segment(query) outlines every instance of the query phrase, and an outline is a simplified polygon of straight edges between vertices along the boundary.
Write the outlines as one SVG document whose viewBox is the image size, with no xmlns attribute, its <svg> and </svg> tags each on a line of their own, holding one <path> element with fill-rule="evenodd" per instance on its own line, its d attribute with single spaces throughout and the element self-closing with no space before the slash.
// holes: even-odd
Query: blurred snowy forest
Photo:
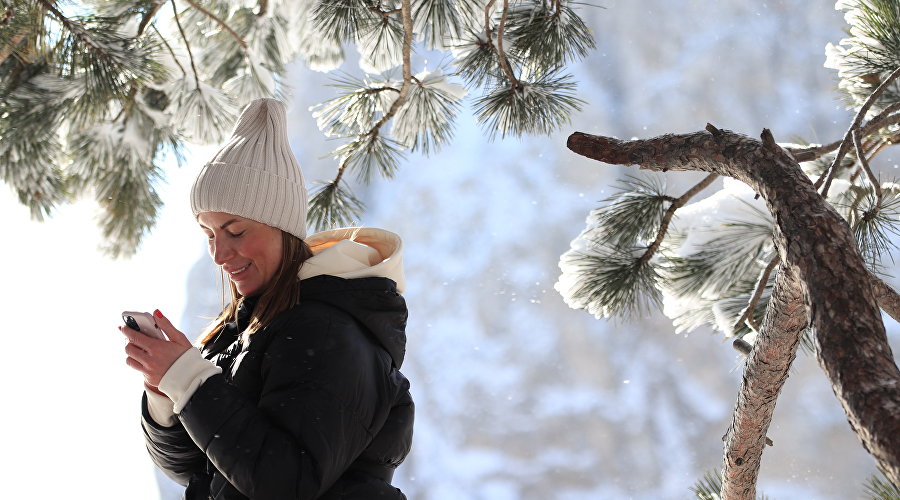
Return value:
<svg viewBox="0 0 900 500">
<path fill-rule="evenodd" d="M 671 321 L 657 313 L 635 321 L 599 321 L 584 312 L 568 309 L 554 288 L 560 255 L 583 227 L 585 217 L 627 169 L 603 165 L 574 155 L 564 148 L 567 135 L 575 130 L 627 138 L 700 130 L 707 122 L 756 137 L 767 126 L 782 143 L 799 138 L 826 143 L 841 137 L 852 117 L 839 102 L 834 71 L 824 68 L 825 44 L 842 39 L 845 22 L 832 3 L 794 0 L 762 2 L 720 1 L 612 0 L 580 11 L 593 30 L 599 48 L 573 69 L 587 105 L 568 128 L 553 136 L 488 142 L 470 116 L 462 115 L 452 146 L 431 157 L 410 156 L 394 180 L 355 189 L 369 208 L 361 224 L 388 228 L 404 237 L 410 311 L 408 360 L 404 370 L 411 379 L 417 404 L 416 440 L 412 454 L 394 479 L 414 499 L 688 498 L 690 485 L 707 471 L 721 466 L 722 437 L 729 423 L 739 381 L 741 360 L 730 344 L 704 330 L 676 336 Z M 822 371 L 808 355 L 801 355 L 779 401 L 770 435 L 776 445 L 765 450 L 759 490 L 773 498 L 857 498 L 875 464 L 856 441 Z M 290 74 L 292 143 L 308 179 L 325 178 L 334 166 L 324 158 L 333 147 L 319 132 L 307 108 L 332 96 L 327 76 L 296 66 Z M 190 299 L 184 316 L 195 330 L 218 308 L 213 270 L 198 241 L 198 261 L 188 281 Z M 885 177 L 896 168 L 897 153 L 887 150 L 879 160 Z M 699 179 L 682 173 L 666 180 L 677 191 Z M 889 334 L 896 346 L 896 326 L 888 319 Z M 343 68 L 358 72 L 352 59 Z"/>
</svg>

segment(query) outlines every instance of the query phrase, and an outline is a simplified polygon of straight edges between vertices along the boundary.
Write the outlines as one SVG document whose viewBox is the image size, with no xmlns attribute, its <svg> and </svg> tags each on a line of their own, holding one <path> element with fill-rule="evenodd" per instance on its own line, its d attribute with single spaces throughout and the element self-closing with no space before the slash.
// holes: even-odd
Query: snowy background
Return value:
<svg viewBox="0 0 900 500">
<path fill-rule="evenodd" d="M 574 69 L 586 108 L 555 136 L 489 142 L 469 114 L 460 116 L 453 145 L 432 158 L 410 156 L 394 180 L 357 191 L 370 207 L 361 224 L 394 230 L 404 238 L 410 314 L 407 373 L 418 406 L 414 451 L 394 478 L 411 499 L 688 499 L 690 484 L 721 463 L 722 443 L 739 383 L 739 360 L 729 344 L 703 330 L 680 336 L 660 313 L 630 322 L 599 321 L 584 312 L 568 309 L 554 290 L 559 258 L 617 177 L 632 170 L 579 158 L 564 147 L 572 130 L 631 138 L 700 130 L 708 123 L 754 136 L 767 126 L 781 142 L 797 138 L 829 143 L 843 134 L 851 118 L 838 102 L 833 71 L 823 67 L 825 43 L 840 40 L 845 23 L 831 2 L 773 1 L 605 0 L 604 7 L 583 9 L 599 48 Z M 110 262 L 95 251 L 100 238 L 90 200 L 67 207 L 45 224 L 33 223 L 8 189 L 0 192 L 4 231 L 0 259 L 5 265 L 2 310 L 6 319 L 0 375 L 5 410 L 1 413 L 4 495 L 13 498 L 178 498 L 177 490 L 159 479 L 144 451 L 138 417 L 141 379 L 124 365 L 123 339 L 116 330 L 122 309 L 162 310 L 192 336 L 219 308 L 215 274 L 188 205 L 190 182 L 214 149 L 197 148 L 185 168 L 170 167 L 160 192 L 167 205 L 156 229 L 133 259 Z M 764 455 L 759 488 L 772 498 L 856 499 L 875 464 L 858 443 L 815 360 L 801 355 L 780 399 L 769 435 L 775 443 Z M 332 177 L 334 162 L 324 158 L 333 146 L 317 129 L 307 108 L 333 95 L 324 76 L 296 66 L 291 73 L 290 127 L 293 147 L 309 181 Z M 678 194 L 698 178 L 677 173 L 668 177 L 672 191 Z M 880 157 L 882 169 L 896 170 L 898 152 L 889 150 Z M 896 324 L 887 324 L 897 350 Z"/>
</svg>

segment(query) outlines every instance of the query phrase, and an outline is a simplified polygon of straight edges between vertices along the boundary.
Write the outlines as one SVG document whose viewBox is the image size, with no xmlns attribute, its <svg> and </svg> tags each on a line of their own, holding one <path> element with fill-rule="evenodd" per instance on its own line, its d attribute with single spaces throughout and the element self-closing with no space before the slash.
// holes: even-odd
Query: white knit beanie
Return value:
<svg viewBox="0 0 900 500">
<path fill-rule="evenodd" d="M 230 139 L 202 169 L 191 190 L 191 206 L 195 217 L 201 212 L 222 212 L 240 216 L 281 229 L 302 239 L 306 236 L 307 193 L 300 167 L 289 146 L 286 128 L 286 114 L 284 105 L 279 100 L 265 98 L 252 101 L 238 119 Z"/>
</svg>

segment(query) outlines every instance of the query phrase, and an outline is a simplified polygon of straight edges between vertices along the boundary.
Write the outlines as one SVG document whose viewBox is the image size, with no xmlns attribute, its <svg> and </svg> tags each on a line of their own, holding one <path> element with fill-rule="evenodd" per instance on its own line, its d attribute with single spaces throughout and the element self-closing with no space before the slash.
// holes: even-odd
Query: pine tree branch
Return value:
<svg viewBox="0 0 900 500">
<path fill-rule="evenodd" d="M 804 330 L 807 324 L 806 309 L 798 281 L 787 267 L 776 275 L 774 289 L 754 346 L 746 361 L 732 422 L 724 438 L 723 468 L 721 498 L 755 500 L 758 474 L 765 445 L 771 443 L 766 436 L 775 409 L 777 398 L 787 378 Z"/>
<path fill-rule="evenodd" d="M 855 238 L 844 220 L 821 196 L 794 159 L 776 143 L 770 131 L 764 129 L 761 141 L 709 126 L 706 131 L 677 135 L 671 134 L 645 140 L 626 141 L 576 132 L 569 137 L 567 146 L 574 152 L 607 163 L 639 166 L 653 170 L 696 170 L 731 176 L 747 184 L 764 198 L 775 222 L 775 242 L 784 268 L 798 277 L 809 316 L 816 346 L 815 353 L 858 438 L 892 481 L 900 482 L 900 411 L 900 372 L 893 358 L 867 269 L 857 249 Z"/>
<path fill-rule="evenodd" d="M 37 0 L 41 5 L 57 19 L 57 21 L 77 39 L 88 47 L 93 53 L 106 60 L 111 60 L 111 58 L 104 48 L 98 44 L 89 34 L 83 26 L 73 21 L 56 8 L 54 0 Z"/>
<path fill-rule="evenodd" d="M 248 45 L 228 24 L 213 13 L 199 5 L 193 0 L 184 0 L 193 7 L 218 24 L 230 34 L 244 50 L 246 52 L 248 49 Z"/>
<path fill-rule="evenodd" d="M 22 41 L 23 41 L 28 34 L 30 30 L 24 29 L 19 33 L 18 33 L 11 38 L 8 44 L 2 47 L 2 50 L 0 50 L 0 64 L 2 64 Z"/>
<path fill-rule="evenodd" d="M 900 123 L 900 114 L 891 115 L 899 111 L 900 111 L 900 102 L 887 106 L 882 112 L 871 119 L 863 128 L 863 136 L 867 136 L 876 131 L 885 127 L 899 123 Z"/>
<path fill-rule="evenodd" d="M 413 35 L 413 29 L 411 7 L 411 0 L 402 0 L 401 6 L 402 14 L 402 22 L 404 33 L 404 38 L 402 50 L 402 62 L 403 82 L 397 98 L 392 104 L 388 111 L 373 126 L 370 130 L 360 135 L 361 137 L 377 135 L 384 124 L 393 117 L 405 102 L 409 93 L 412 80 L 411 63 L 411 51 Z M 345 158 L 338 167 L 336 175 L 331 183 L 335 185 L 340 181 L 348 165 L 348 158 Z M 387 90 L 388 86 L 380 89 L 373 89 L 373 91 Z"/>
<path fill-rule="evenodd" d="M 683 206 L 694 196 L 710 185 L 719 176 L 716 174 L 710 174 L 674 201 L 667 209 L 663 217 L 655 239 L 636 263 L 636 267 L 640 267 L 647 263 L 651 259 L 658 249 L 664 239 L 669 225 L 674 215 L 675 211 Z"/>
<path fill-rule="evenodd" d="M 827 176 L 822 192 L 823 198 L 826 197 L 833 179 L 843 158 L 849 149 L 852 139 L 852 135 L 853 131 L 857 130 L 868 111 L 878 98 L 897 77 L 900 77 L 900 67 L 898 67 L 872 92 L 861 107 L 843 138 L 835 158 L 830 167 L 815 183 L 816 189 L 820 186 L 823 179 Z"/>
<path fill-rule="evenodd" d="M 893 115 L 891 114 L 900 110 L 900 103 L 895 103 L 887 108 L 862 127 L 862 136 L 867 136 L 885 127 L 900 123 L 900 114 Z M 838 140 L 828 144 L 805 148 L 786 148 L 798 162 L 812 161 L 840 147 L 842 140 Z"/>
<path fill-rule="evenodd" d="M 367 89 L 365 91 L 366 94 L 371 94 L 389 91 L 397 92 L 399 94 L 400 92 L 401 91 L 393 87 L 389 87 L 385 86 L 387 87 L 379 87 Z"/>
<path fill-rule="evenodd" d="M 853 130 L 852 134 L 852 138 L 856 151 L 857 158 L 866 174 L 868 179 L 874 190 L 876 197 L 875 206 L 865 212 L 863 218 L 868 221 L 874 219 L 881 209 L 883 196 L 880 184 L 874 175 L 870 167 L 864 150 L 859 138 L 859 130 Z"/>
<path fill-rule="evenodd" d="M 156 14 L 165 2 L 164 0 L 159 0 L 152 3 L 153 7 L 144 13 L 138 27 L 137 32 L 137 37 L 140 37 L 143 33 L 150 21 L 154 18 Z"/>
<path fill-rule="evenodd" d="M 875 148 L 871 152 L 868 157 L 870 160 L 876 156 L 888 146 L 892 143 L 890 139 L 884 139 L 879 141 Z"/>
<path fill-rule="evenodd" d="M 395 14 L 402 13 L 403 9 L 395 9 L 387 11 L 383 11 L 374 5 L 369 5 L 368 10 L 374 13 L 379 15 L 383 18 L 386 18 L 390 16 Z"/>
<path fill-rule="evenodd" d="M 880 308 L 884 311 L 896 321 L 900 323 L 900 295 L 894 289 L 874 274 L 868 271 L 868 278 L 873 288 L 874 294 Z"/>
<path fill-rule="evenodd" d="M 504 0 L 503 5 L 503 9 L 500 22 L 498 29 L 496 49 L 498 54 L 498 61 L 503 71 L 506 75 L 511 84 L 511 88 L 515 89 L 521 86 L 521 84 L 514 74 L 509 64 L 503 45 L 503 37 L 509 8 L 508 1 L 510 0 Z"/>
<path fill-rule="evenodd" d="M 201 86 L 200 80 L 188 39 L 180 22 L 176 5 L 175 0 L 171 0 L 175 21 L 183 40 L 188 54 L 191 67 L 194 75 L 197 88 L 199 90 Z M 190 3 L 192 0 L 186 0 Z"/>
<path fill-rule="evenodd" d="M 491 32 L 491 11 L 496 1 L 497 0 L 489 0 L 484 8 L 484 33 L 485 39 L 487 43 L 493 46 Z"/>
<path fill-rule="evenodd" d="M 744 321 L 747 321 L 754 330 L 759 331 L 759 326 L 753 317 L 753 313 L 764 291 L 771 273 L 780 262 L 780 257 L 777 253 L 765 268 L 760 275 L 752 296 L 748 303 L 747 307 L 742 311 L 741 315 L 732 327 L 732 331 L 736 331 Z"/>
<path fill-rule="evenodd" d="M 185 69 L 178 59 L 171 46 L 154 25 L 153 27 L 154 30 L 163 44 L 167 49 L 171 56 L 174 62 L 182 72 L 182 75 L 188 75 Z M 192 56 L 190 61 L 193 61 Z M 182 37 L 184 34 L 182 31 Z"/>
<path fill-rule="evenodd" d="M 373 127 L 369 134 L 375 134 L 389 119 L 393 117 L 405 102 L 409 93 L 412 80 L 411 65 L 411 51 L 413 35 L 413 28 L 411 8 L 411 0 L 402 0 L 402 22 L 404 33 L 404 37 L 402 51 L 402 60 L 403 83 L 397 98 L 392 104 L 388 111 Z"/>
</svg>

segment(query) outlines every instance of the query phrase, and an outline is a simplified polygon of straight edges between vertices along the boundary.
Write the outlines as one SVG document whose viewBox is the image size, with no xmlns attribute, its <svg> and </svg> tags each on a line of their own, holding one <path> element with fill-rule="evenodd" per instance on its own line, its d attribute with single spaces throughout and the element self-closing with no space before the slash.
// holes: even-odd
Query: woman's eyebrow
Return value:
<svg viewBox="0 0 900 500">
<path fill-rule="evenodd" d="M 225 229 L 230 225 L 236 222 L 239 222 L 238 219 L 231 219 L 220 226 L 220 229 Z M 202 229 L 204 229 L 209 230 L 210 228 L 198 221 L 198 223 Z"/>
</svg>

